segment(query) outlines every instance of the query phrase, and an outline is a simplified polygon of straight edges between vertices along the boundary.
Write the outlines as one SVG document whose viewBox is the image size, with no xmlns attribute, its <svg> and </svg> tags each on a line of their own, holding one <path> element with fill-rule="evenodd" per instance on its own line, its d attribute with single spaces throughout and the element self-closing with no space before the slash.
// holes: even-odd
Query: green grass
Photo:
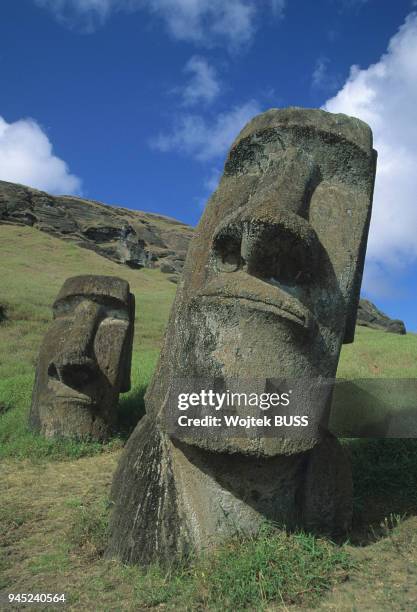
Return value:
<svg viewBox="0 0 417 612">
<path fill-rule="evenodd" d="M 334 584 L 347 576 L 350 565 L 347 553 L 329 542 L 301 532 L 289 535 L 266 524 L 259 534 L 252 538 L 238 538 L 224 545 L 211 556 L 202 562 L 202 570 L 196 574 L 204 575 L 202 590 L 207 593 L 204 603 L 211 609 L 242 609 L 259 610 L 266 609 L 271 602 L 286 604 L 312 605 Z"/>
<path fill-rule="evenodd" d="M 359 540 L 373 538 L 375 529 L 380 532 L 381 523 L 387 517 L 394 514 L 400 516 L 411 516 L 417 514 L 417 439 L 357 439 L 344 442 L 350 454 L 354 487 L 354 532 Z"/>
<path fill-rule="evenodd" d="M 331 587 L 347 577 L 352 564 L 347 551 L 326 540 L 301 532 L 290 535 L 266 522 L 255 537 L 236 537 L 197 558 L 176 562 L 169 568 L 153 565 L 146 570 L 132 567 L 124 578 L 134 591 L 134 607 L 143 608 L 162 606 L 169 609 L 194 610 L 202 609 L 217 610 L 267 610 L 270 603 L 312 605 Z M 99 558 L 105 549 L 107 539 L 109 505 L 102 499 L 90 505 L 79 504 L 69 532 L 70 544 L 92 559 Z M 122 570 L 121 564 L 115 560 L 111 567 L 113 581 Z"/>
<path fill-rule="evenodd" d="M 109 502 L 105 499 L 100 499 L 90 503 L 82 503 L 78 499 L 74 505 L 77 513 L 73 522 L 70 527 L 68 535 L 70 542 L 75 549 L 86 551 L 93 557 L 99 557 L 103 555 L 107 545 L 109 530 Z"/>
<path fill-rule="evenodd" d="M 370 378 L 417 378 L 417 334 L 409 333 L 404 336 L 357 326 L 354 343 L 343 345 L 337 373 L 338 377 L 347 379 Z"/>
<path fill-rule="evenodd" d="M 132 610 L 154 608 L 188 610 L 262 610 L 292 607 L 313 608 L 326 593 L 352 573 L 351 549 L 301 532 L 290 534 L 266 524 L 256 537 L 237 537 L 197 559 L 191 559 L 164 569 L 154 565 L 146 571 L 102 558 L 108 532 L 108 489 L 118 454 L 112 451 L 120 448 L 134 425 L 144 412 L 144 394 L 155 367 L 176 286 L 157 270 L 129 270 L 88 251 L 26 227 L 0 226 L 0 256 L 8 264 L 0 269 L 0 282 L 3 289 L 0 312 L 0 402 L 6 409 L 0 416 L 0 453 L 6 493 L 0 507 L 0 589 L 19 583 L 21 590 L 30 591 L 34 585 L 46 591 L 59 583 L 66 590 L 72 609 Z M 50 306 L 64 280 L 69 276 L 82 273 L 111 274 L 127 278 L 136 297 L 136 329 L 134 345 L 131 391 L 120 398 L 119 435 L 106 445 L 66 440 L 47 440 L 30 432 L 27 425 L 35 365 L 40 343 L 51 318 Z M 353 539 L 362 544 L 379 535 L 383 536 L 402 516 L 417 514 L 417 440 L 372 440 L 344 441 L 352 459 L 355 506 Z M 417 335 L 398 336 L 358 327 L 354 344 L 343 346 L 338 376 L 351 379 L 385 377 L 417 377 Z M 1 556 L 1 551 L 16 551 L 9 557 Z"/>
</svg>

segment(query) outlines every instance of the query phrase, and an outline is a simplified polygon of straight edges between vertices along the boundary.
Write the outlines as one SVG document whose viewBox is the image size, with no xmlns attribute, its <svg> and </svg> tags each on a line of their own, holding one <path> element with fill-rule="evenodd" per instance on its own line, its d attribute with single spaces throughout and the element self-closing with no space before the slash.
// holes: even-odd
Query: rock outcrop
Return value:
<svg viewBox="0 0 417 612">
<path fill-rule="evenodd" d="M 181 271 L 192 234 L 192 228 L 174 219 L 154 214 L 106 205 L 96 201 L 70 196 L 52 196 L 45 192 L 33 189 L 22 185 L 0 181 L 0 223 L 22 224 L 31 226 L 60 238 L 72 241 L 82 247 L 94 250 L 99 254 L 114 261 L 133 267 L 154 267 L 159 265 L 161 261 L 172 268 L 172 272 L 177 273 Z"/>
<path fill-rule="evenodd" d="M 357 325 L 364 326 L 372 329 L 385 331 L 402 335 L 406 334 L 406 328 L 404 322 L 398 319 L 392 319 L 380 310 L 371 302 L 365 299 L 361 299 L 359 303 L 357 318 Z"/>
</svg>

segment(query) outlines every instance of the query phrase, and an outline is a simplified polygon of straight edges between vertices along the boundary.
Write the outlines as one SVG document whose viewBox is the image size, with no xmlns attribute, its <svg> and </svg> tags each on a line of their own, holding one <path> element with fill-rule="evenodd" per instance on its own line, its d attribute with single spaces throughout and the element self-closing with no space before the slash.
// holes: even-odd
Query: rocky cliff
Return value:
<svg viewBox="0 0 417 612">
<path fill-rule="evenodd" d="M 357 325 L 365 326 L 373 329 L 385 331 L 402 335 L 406 334 L 406 330 L 404 322 L 398 319 L 392 319 L 387 315 L 381 311 L 371 302 L 365 299 L 360 299 L 357 317 Z"/>
<path fill-rule="evenodd" d="M 114 261 L 136 268 L 161 266 L 161 270 L 173 274 L 181 272 L 192 231 L 191 227 L 174 219 L 155 214 L 102 204 L 96 201 L 70 196 L 52 196 L 45 192 L 33 189 L 22 185 L 0 181 L 0 223 L 20 224 L 29 225 L 62 239 L 74 242 L 79 246 L 90 249 Z"/>
</svg>

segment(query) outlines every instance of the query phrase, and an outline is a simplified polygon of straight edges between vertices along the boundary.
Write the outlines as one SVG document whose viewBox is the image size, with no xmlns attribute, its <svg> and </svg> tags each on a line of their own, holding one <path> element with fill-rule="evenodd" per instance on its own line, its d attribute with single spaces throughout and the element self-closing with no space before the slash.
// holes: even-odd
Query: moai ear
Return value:
<svg viewBox="0 0 417 612">
<path fill-rule="evenodd" d="M 356 269 L 352 285 L 352 289 L 350 299 L 347 304 L 347 311 L 345 331 L 343 342 L 344 344 L 351 343 L 354 341 L 358 306 L 360 298 L 360 293 L 365 257 L 372 203 L 374 183 L 375 179 L 377 159 L 377 153 L 374 149 L 372 152 L 373 166 L 373 176 L 372 191 L 370 199 L 370 203 L 367 222 L 365 226 L 365 230 L 362 235 L 362 240 L 359 249 L 359 255 Z"/>
<path fill-rule="evenodd" d="M 372 199 L 376 166 L 376 152 L 369 147 L 365 153 L 358 148 L 352 148 L 350 152 L 351 166 L 339 169 L 339 174 L 334 177 L 322 163 L 323 180 L 315 190 L 310 202 L 309 219 L 327 253 L 345 303 L 345 326 L 343 343 L 351 343 L 354 339 L 357 311 L 360 296 L 360 292 L 372 206 Z M 358 169 L 368 169 L 364 176 L 360 176 Z"/>
<path fill-rule="evenodd" d="M 352 291 L 352 295 L 347 307 L 347 314 L 345 330 L 343 341 L 344 344 L 352 343 L 354 340 L 356 325 L 357 313 L 360 296 L 360 290 L 362 279 L 363 267 L 364 261 L 362 261 L 362 265 L 360 270 L 358 270 L 356 279 L 355 280 L 355 284 Z"/>
<path fill-rule="evenodd" d="M 351 298 L 348 304 L 345 331 L 343 343 L 352 343 L 354 340 L 358 307 L 360 296 L 360 292 L 365 258 L 369 224 L 369 218 L 368 220 L 367 228 L 362 238 L 362 242 L 360 248 L 360 255 L 352 289 L 352 293 Z M 377 157 L 377 151 L 373 150 L 374 175 L 373 173 L 374 179 L 375 180 Z M 371 213 L 373 191 L 372 189 L 371 204 L 369 208 L 369 217 Z"/>
<path fill-rule="evenodd" d="M 132 356 L 134 332 L 135 310 L 135 296 L 131 293 L 129 293 L 128 302 L 129 328 L 127 333 L 127 337 L 125 342 L 124 353 L 121 363 L 122 372 L 121 373 L 121 381 L 120 392 L 124 393 L 130 390 L 131 386 L 131 370 Z"/>
</svg>

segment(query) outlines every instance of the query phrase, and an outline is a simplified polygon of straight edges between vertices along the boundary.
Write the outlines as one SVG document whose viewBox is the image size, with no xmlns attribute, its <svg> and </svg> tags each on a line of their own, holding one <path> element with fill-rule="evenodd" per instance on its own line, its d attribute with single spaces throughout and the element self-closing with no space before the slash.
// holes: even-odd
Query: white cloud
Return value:
<svg viewBox="0 0 417 612">
<path fill-rule="evenodd" d="M 362 285 L 362 291 L 365 296 L 371 299 L 392 300 L 406 300 L 410 292 L 404 289 L 404 284 L 407 284 L 407 266 L 388 266 L 377 260 L 368 258 L 366 263 Z M 406 283 L 403 282 L 405 279 Z"/>
<path fill-rule="evenodd" d="M 69 194 L 79 193 L 81 186 L 81 182 L 79 178 L 69 172 L 68 166 L 64 161 L 53 154 L 52 145 L 47 136 L 33 119 L 23 119 L 9 124 L 0 115 L 0 179 L 27 185 L 54 193 Z"/>
<path fill-rule="evenodd" d="M 151 11 L 163 18 L 169 31 L 176 39 L 208 44 L 221 39 L 234 47 L 248 42 L 254 34 L 254 19 L 256 11 L 255 1 L 251 0 L 200 0 L 144 0 Z"/>
<path fill-rule="evenodd" d="M 161 134 L 150 144 L 162 152 L 177 151 L 193 156 L 200 161 L 210 160 L 224 155 L 241 129 L 252 117 L 260 112 L 257 101 L 252 100 L 244 104 L 233 108 L 228 112 L 219 114 L 211 121 L 206 120 L 201 115 L 187 114 L 180 117 L 173 132 L 167 135 Z"/>
<path fill-rule="evenodd" d="M 327 70 L 328 59 L 323 57 L 319 57 L 316 61 L 312 76 L 312 85 L 315 87 L 321 87 L 326 78 Z"/>
<path fill-rule="evenodd" d="M 132 0 L 34 0 L 36 5 L 50 10 L 58 21 L 67 27 L 72 28 L 76 28 L 85 33 L 91 33 L 98 27 L 102 26 L 113 11 L 118 10 L 128 10 L 134 6 Z"/>
<path fill-rule="evenodd" d="M 381 274 L 381 266 L 392 272 L 403 270 L 417 259 L 417 114 L 417 13 L 412 13 L 390 41 L 386 52 L 378 62 L 365 69 L 353 66 L 348 79 L 336 96 L 326 102 L 324 108 L 332 112 L 341 112 L 358 117 L 370 125 L 374 134 L 374 145 L 378 152 L 378 162 L 373 211 L 367 254 L 367 269 L 365 277 L 374 286 Z"/>
<path fill-rule="evenodd" d="M 208 104 L 214 101 L 216 97 L 220 94 L 220 86 L 215 69 L 202 57 L 192 56 L 187 63 L 184 69 L 186 73 L 191 75 L 190 81 L 187 84 L 181 91 L 183 102 L 185 106 L 192 106 L 200 102 Z"/>
<path fill-rule="evenodd" d="M 256 26 L 256 17 L 264 8 L 269 8 L 276 17 L 282 17 L 286 0 L 34 0 L 37 5 L 52 11 L 58 21 L 69 27 L 75 27 L 86 32 L 91 32 L 105 23 L 111 14 L 119 11 L 130 12 L 143 9 L 162 19 L 171 35 L 176 39 L 207 45 L 222 42 L 234 48 L 249 42 L 254 34 Z"/>
<path fill-rule="evenodd" d="M 329 92 L 329 90 L 335 90 L 340 84 L 339 79 L 333 74 L 329 70 L 329 66 L 330 62 L 329 58 L 324 56 L 320 56 L 316 61 L 312 75 L 312 86 L 314 89 L 321 90 Z"/>
<path fill-rule="evenodd" d="M 270 4 L 274 15 L 280 17 L 282 17 L 286 6 L 286 0 L 270 0 Z"/>
<path fill-rule="evenodd" d="M 217 187 L 219 182 L 222 175 L 222 169 L 218 167 L 212 167 L 210 171 L 210 175 L 206 178 L 204 182 L 204 186 L 209 193 L 212 193 Z"/>
</svg>

